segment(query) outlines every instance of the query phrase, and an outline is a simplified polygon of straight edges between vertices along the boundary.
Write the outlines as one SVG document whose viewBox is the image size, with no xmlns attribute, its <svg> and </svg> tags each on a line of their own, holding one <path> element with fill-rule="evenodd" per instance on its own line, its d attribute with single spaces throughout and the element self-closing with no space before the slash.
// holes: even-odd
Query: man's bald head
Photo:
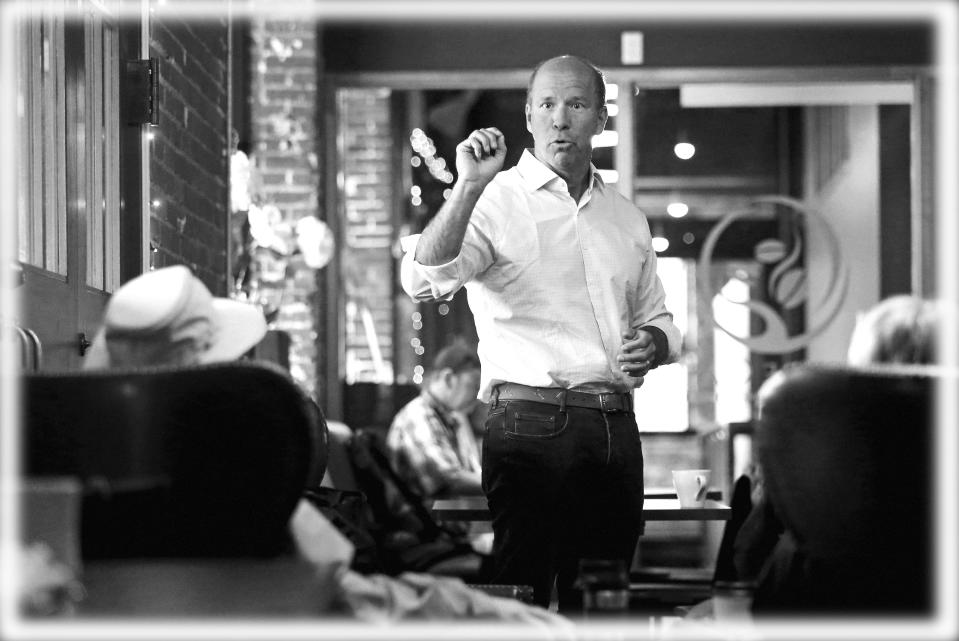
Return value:
<svg viewBox="0 0 959 641">
<path fill-rule="evenodd" d="M 587 59 L 578 56 L 570 55 L 561 55 L 543 61 L 536 65 L 531 74 L 528 82 L 527 91 L 527 104 L 529 104 L 534 81 L 539 71 L 545 67 L 575 64 L 581 65 L 588 70 L 592 76 L 597 108 L 604 106 L 606 101 L 605 77 L 602 71 Z"/>
</svg>

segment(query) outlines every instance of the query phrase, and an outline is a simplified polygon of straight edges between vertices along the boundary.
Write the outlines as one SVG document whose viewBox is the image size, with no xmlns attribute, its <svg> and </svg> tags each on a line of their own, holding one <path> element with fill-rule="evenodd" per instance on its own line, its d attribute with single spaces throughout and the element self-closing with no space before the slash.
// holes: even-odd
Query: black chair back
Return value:
<svg viewBox="0 0 959 641">
<path fill-rule="evenodd" d="M 779 585 L 785 598 L 757 593 L 757 603 L 766 602 L 788 610 L 870 612 L 926 612 L 930 606 L 933 543 L 932 534 L 935 468 L 932 453 L 935 429 L 935 395 L 942 370 L 922 367 L 889 367 L 866 369 L 809 365 L 790 366 L 774 375 L 761 389 L 757 444 L 770 502 L 798 550 L 787 581 Z"/>
<path fill-rule="evenodd" d="M 288 544 L 287 522 L 305 487 L 321 479 L 326 465 L 326 424 L 321 411 L 297 386 L 285 371 L 268 363 L 242 361 L 199 366 L 69 373 L 37 373 L 24 376 L 22 429 L 23 471 L 28 477 L 73 476 L 84 484 L 81 543 L 83 558 L 215 556 L 271 556 L 284 550 Z"/>
</svg>

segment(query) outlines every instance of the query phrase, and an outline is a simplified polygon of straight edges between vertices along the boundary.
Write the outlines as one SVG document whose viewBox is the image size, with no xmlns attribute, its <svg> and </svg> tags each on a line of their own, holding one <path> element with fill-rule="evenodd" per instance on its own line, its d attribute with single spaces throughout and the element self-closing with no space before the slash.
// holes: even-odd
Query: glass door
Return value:
<svg viewBox="0 0 959 641">
<path fill-rule="evenodd" d="M 79 4 L 62 2 L 35 4 L 18 24 L 18 115 L 19 122 L 18 257 L 24 269 L 20 324 L 33 330 L 41 341 L 44 368 L 67 369 L 79 366 L 85 340 L 92 340 L 106 300 L 120 282 L 120 176 L 120 25 L 113 4 L 89 1 Z"/>
</svg>

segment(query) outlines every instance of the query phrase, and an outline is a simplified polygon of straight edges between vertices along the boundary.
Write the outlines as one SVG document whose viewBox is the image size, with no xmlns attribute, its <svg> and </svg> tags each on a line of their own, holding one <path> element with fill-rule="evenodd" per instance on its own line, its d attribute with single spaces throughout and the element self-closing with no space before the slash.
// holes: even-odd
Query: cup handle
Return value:
<svg viewBox="0 0 959 641">
<path fill-rule="evenodd" d="M 696 479 L 698 487 L 695 497 L 696 502 L 701 501 L 704 499 L 706 492 L 706 478 L 702 475 L 697 475 Z"/>
</svg>

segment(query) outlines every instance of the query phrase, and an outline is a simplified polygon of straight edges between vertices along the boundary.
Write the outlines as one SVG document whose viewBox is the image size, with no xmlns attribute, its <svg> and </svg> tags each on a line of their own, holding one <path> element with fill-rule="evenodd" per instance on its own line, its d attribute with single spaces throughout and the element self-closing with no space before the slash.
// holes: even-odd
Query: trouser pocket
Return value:
<svg viewBox="0 0 959 641">
<path fill-rule="evenodd" d="M 517 403 L 507 402 L 504 420 L 504 433 L 507 438 L 522 440 L 537 440 L 554 438 L 562 434 L 567 428 L 569 421 L 569 413 L 559 411 L 558 406 L 531 402 L 523 402 Z"/>
</svg>

